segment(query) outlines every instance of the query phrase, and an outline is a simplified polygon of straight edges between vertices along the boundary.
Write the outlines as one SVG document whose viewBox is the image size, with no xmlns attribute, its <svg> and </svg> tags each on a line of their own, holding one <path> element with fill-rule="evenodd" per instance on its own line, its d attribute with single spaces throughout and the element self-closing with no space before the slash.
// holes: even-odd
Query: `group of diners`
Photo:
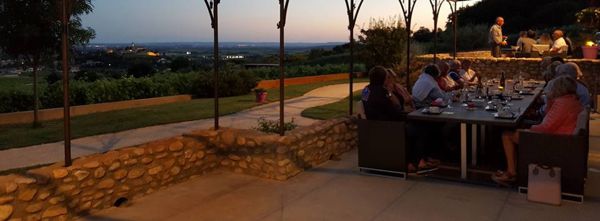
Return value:
<svg viewBox="0 0 600 221">
<path fill-rule="evenodd" d="M 548 55 L 558 55 L 562 56 L 571 55 L 573 50 L 573 42 L 565 35 L 564 31 L 560 29 L 555 29 L 551 35 L 547 33 L 543 33 L 538 37 L 536 32 L 532 30 L 525 31 L 521 31 L 515 47 L 519 53 L 519 56 L 526 57 L 532 57 L 532 52 L 536 52 L 541 55 L 545 54 Z M 502 28 L 505 23 L 504 18 L 500 17 L 497 17 L 495 22 L 490 29 L 489 34 L 489 42 L 492 48 L 491 53 L 493 57 L 501 57 L 501 46 L 508 46 L 507 38 L 509 37 L 503 35 Z"/>
<path fill-rule="evenodd" d="M 572 53 L 572 41 L 566 37 L 563 31 L 559 29 L 555 29 L 551 36 L 546 33 L 542 34 L 536 41 L 537 34 L 534 30 L 523 31 L 519 32 L 519 38 L 516 44 L 518 51 L 522 53 L 529 54 L 535 51 L 542 53 L 547 52 L 547 53 L 562 54 L 568 54 Z M 535 48 L 536 45 L 547 46 L 548 51 L 544 51 L 544 49 L 539 49 Z"/>
<path fill-rule="evenodd" d="M 443 101 L 457 100 L 453 97 L 454 91 L 468 87 L 481 85 L 482 77 L 476 71 L 471 68 L 471 61 L 467 60 L 461 61 L 453 60 L 449 62 L 440 61 L 435 64 L 426 65 L 412 89 L 412 94 L 403 86 L 396 82 L 396 74 L 390 69 L 378 65 L 369 71 L 370 84 L 363 89 L 362 96 L 362 102 L 367 120 L 386 121 L 406 121 L 408 113 L 432 106 L 441 106 L 448 105 Z M 566 62 L 561 57 L 547 57 L 542 60 L 541 65 L 542 76 L 546 82 L 541 96 L 535 101 L 530 110 L 524 111 L 523 116 L 525 124 L 519 127 L 525 129 L 543 133 L 556 134 L 574 134 L 578 115 L 585 108 L 591 107 L 591 97 L 587 85 L 580 79 L 584 76 L 576 63 Z M 459 136 L 453 131 L 458 131 L 458 124 L 449 122 L 441 123 L 432 123 L 407 121 L 408 166 L 408 172 L 420 174 L 436 171 L 441 161 L 432 157 L 440 145 L 435 143 L 440 140 L 445 141 L 441 148 L 457 149 Z M 506 170 L 498 171 L 492 175 L 492 180 L 503 185 L 511 185 L 516 179 L 516 158 L 515 153 L 519 138 L 519 131 L 524 129 L 513 128 L 504 130 L 502 137 L 507 166 Z"/>
</svg>

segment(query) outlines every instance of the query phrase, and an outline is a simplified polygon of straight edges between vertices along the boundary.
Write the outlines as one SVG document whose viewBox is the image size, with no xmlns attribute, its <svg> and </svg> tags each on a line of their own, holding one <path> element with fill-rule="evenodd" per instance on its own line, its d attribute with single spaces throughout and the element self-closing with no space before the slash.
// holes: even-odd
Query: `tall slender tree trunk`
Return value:
<svg viewBox="0 0 600 221">
<path fill-rule="evenodd" d="M 33 70 L 32 75 L 33 73 L 33 94 L 34 98 L 33 105 L 34 110 L 33 111 L 34 118 L 33 125 L 34 128 L 40 127 L 41 125 L 39 121 L 39 113 L 38 115 L 39 110 L 39 106 L 38 85 L 38 78 L 37 80 L 39 62 L 40 58 L 39 55 L 35 55 L 33 59 Z"/>
<path fill-rule="evenodd" d="M 350 93 L 349 100 L 349 115 L 352 116 L 353 114 L 353 97 L 354 88 L 353 90 L 354 76 L 354 49 L 355 43 L 354 34 L 354 30 L 353 26 L 350 30 L 350 60 L 349 85 L 349 95 Z"/>
<path fill-rule="evenodd" d="M 433 32 L 434 36 L 434 45 L 433 62 L 436 63 L 437 61 L 437 55 L 438 51 L 437 47 L 438 41 L 438 31 L 437 33 L 438 25 L 438 17 L 436 16 L 434 16 L 434 28 Z"/>
</svg>

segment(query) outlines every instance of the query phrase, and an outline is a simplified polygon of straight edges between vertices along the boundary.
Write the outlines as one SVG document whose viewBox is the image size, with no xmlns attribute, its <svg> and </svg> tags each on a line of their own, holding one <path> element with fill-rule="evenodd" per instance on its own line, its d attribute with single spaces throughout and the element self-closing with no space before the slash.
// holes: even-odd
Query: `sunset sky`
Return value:
<svg viewBox="0 0 600 221">
<path fill-rule="evenodd" d="M 97 36 L 93 43 L 161 42 L 193 42 L 212 41 L 212 31 L 207 11 L 202 0 L 94 0 L 94 13 L 83 17 L 84 26 L 89 26 L 96 30 Z M 341 42 L 347 39 L 347 19 L 344 0 L 290 0 L 286 36 L 288 42 Z M 220 41 L 236 41 L 273 42 L 278 41 L 278 32 L 276 26 L 279 16 L 277 0 L 222 0 L 220 6 Z M 400 16 L 401 10 L 398 0 L 365 0 L 357 25 L 359 28 L 368 26 L 370 18 L 381 18 L 386 19 Z M 417 4 L 415 11 L 413 28 L 417 28 L 421 26 L 433 27 L 430 1 L 420 0 Z M 439 25 L 443 26 L 450 11 L 449 6 L 445 4 L 440 15 Z M 473 0 L 468 4 L 472 4 L 480 0 Z M 459 6 L 465 5 L 468 3 L 459 3 Z"/>
</svg>

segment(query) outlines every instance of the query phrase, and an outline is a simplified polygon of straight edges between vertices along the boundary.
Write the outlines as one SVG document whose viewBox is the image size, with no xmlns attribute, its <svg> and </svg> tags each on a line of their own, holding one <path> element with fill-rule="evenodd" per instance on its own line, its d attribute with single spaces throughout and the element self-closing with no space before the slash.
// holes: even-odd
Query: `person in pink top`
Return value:
<svg viewBox="0 0 600 221">
<path fill-rule="evenodd" d="M 561 76 L 549 82 L 548 86 L 550 89 L 547 95 L 549 101 L 546 115 L 541 124 L 532 126 L 530 130 L 536 132 L 543 133 L 568 135 L 574 133 L 578 116 L 581 111 L 583 111 L 583 107 L 579 101 L 576 94 L 577 84 L 576 80 L 567 76 Z M 515 150 L 519 140 L 519 131 L 508 131 L 503 133 L 502 141 L 507 162 L 507 171 L 499 171 L 491 177 L 494 181 L 502 185 L 509 185 L 516 180 L 516 159 Z"/>
</svg>

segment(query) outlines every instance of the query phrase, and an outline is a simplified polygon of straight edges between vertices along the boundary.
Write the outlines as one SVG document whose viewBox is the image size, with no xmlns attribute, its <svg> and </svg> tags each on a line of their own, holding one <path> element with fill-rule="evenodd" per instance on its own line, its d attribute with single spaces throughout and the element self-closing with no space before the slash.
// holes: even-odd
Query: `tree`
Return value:
<svg viewBox="0 0 600 221">
<path fill-rule="evenodd" d="M 129 67 L 127 71 L 129 75 L 130 75 L 136 78 L 152 76 L 155 72 L 155 70 L 151 62 L 145 61 L 137 61 Z"/>
<path fill-rule="evenodd" d="M 429 29 L 425 27 L 420 27 L 417 31 L 413 33 L 413 39 L 419 42 L 428 42 L 432 41 L 434 37 L 434 33 Z"/>
<path fill-rule="evenodd" d="M 191 63 L 189 59 L 185 57 L 177 57 L 171 62 L 170 67 L 172 72 L 176 72 L 189 71 L 191 67 Z"/>
<path fill-rule="evenodd" d="M 557 27 L 574 24 L 576 20 L 575 14 L 588 6 L 588 4 L 594 4 L 593 1 L 585 0 L 521 0 L 516 4 L 509 3 L 505 0 L 488 0 L 481 1 L 473 5 L 459 9 L 458 14 L 459 26 L 462 27 L 482 24 L 490 26 L 493 24 L 497 16 L 503 16 L 506 20 L 506 24 L 503 28 L 505 33 L 516 33 L 519 31 L 533 29 L 543 29 Z M 448 20 L 447 27 L 452 27 L 452 20 Z"/>
<path fill-rule="evenodd" d="M 399 68 L 402 62 L 406 62 L 404 54 L 407 42 L 406 39 L 406 30 L 400 21 L 393 20 L 388 22 L 381 20 L 371 20 L 368 30 L 362 29 L 359 37 L 359 41 L 361 45 L 361 49 L 360 56 L 363 62 L 365 62 L 367 69 L 380 65 L 387 67 Z"/>
<path fill-rule="evenodd" d="M 37 78 L 38 70 L 43 62 L 55 58 L 60 53 L 61 31 L 60 15 L 62 14 L 61 7 L 62 1 L 48 0 L 0 0 L 0 43 L 0 49 L 9 56 L 13 58 L 25 60 L 33 69 L 34 122 L 34 126 L 39 125 L 38 115 L 39 103 L 37 88 Z M 85 44 L 95 36 L 95 32 L 90 28 L 82 28 L 80 15 L 91 13 L 93 9 L 91 0 L 72 0 L 73 7 L 71 12 L 72 14 L 69 27 L 71 31 L 69 37 L 72 43 L 78 45 Z"/>
</svg>

